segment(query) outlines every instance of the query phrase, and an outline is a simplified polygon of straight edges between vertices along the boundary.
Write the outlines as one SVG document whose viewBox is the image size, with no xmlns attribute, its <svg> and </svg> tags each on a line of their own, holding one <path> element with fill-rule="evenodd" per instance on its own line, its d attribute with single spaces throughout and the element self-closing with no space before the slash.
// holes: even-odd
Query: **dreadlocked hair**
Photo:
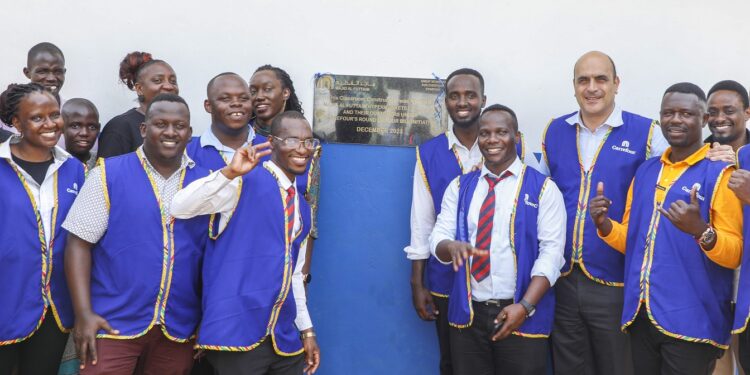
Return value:
<svg viewBox="0 0 750 375">
<path fill-rule="evenodd" d="M 0 120 L 6 124 L 11 124 L 14 117 L 16 117 L 20 103 L 28 94 L 35 92 L 39 92 L 43 93 L 47 91 L 45 89 L 42 85 L 35 83 L 30 83 L 26 84 L 10 84 L 5 91 L 0 94 Z"/>
<path fill-rule="evenodd" d="M 303 114 L 304 112 L 300 101 L 297 96 L 294 88 L 293 83 L 288 73 L 281 68 L 266 64 L 256 69 L 255 73 L 262 71 L 273 71 L 282 84 L 282 88 L 286 88 L 290 91 L 290 95 L 286 103 L 285 111 L 295 111 L 299 112 Z"/>
</svg>

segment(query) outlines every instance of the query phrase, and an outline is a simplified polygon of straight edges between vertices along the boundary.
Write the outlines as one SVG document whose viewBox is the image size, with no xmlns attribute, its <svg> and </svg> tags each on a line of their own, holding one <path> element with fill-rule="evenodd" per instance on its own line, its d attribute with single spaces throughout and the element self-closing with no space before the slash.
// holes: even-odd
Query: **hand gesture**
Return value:
<svg viewBox="0 0 750 375">
<path fill-rule="evenodd" d="M 750 171 L 742 169 L 737 169 L 731 175 L 728 182 L 728 186 L 741 201 L 745 204 L 750 204 Z"/>
<path fill-rule="evenodd" d="M 412 285 L 412 299 L 413 305 L 420 319 L 427 321 L 435 320 L 438 313 L 436 306 L 428 289 L 421 285 Z"/>
<path fill-rule="evenodd" d="M 612 225 L 608 215 L 609 208 L 612 202 L 611 200 L 604 196 L 604 182 L 598 182 L 596 189 L 596 196 L 592 199 L 590 201 L 588 205 L 588 210 L 593 222 L 600 232 L 605 235 L 609 234 L 611 231 Z"/>
<path fill-rule="evenodd" d="M 525 321 L 527 312 L 523 305 L 515 303 L 504 308 L 498 315 L 495 320 L 495 324 L 501 321 L 504 321 L 502 328 L 491 337 L 492 341 L 496 341 L 501 340 L 509 336 L 514 331 L 518 329 Z"/>
<path fill-rule="evenodd" d="M 73 336 L 76 349 L 80 362 L 80 369 L 84 369 L 86 365 L 87 359 L 91 358 L 91 364 L 96 366 L 97 362 L 96 339 L 97 332 L 101 329 L 105 330 L 109 335 L 116 335 L 120 332 L 113 329 L 105 319 L 95 313 L 91 312 L 76 318 L 72 334 Z"/>
<path fill-rule="evenodd" d="M 706 158 L 712 161 L 722 161 L 734 164 L 736 163 L 736 155 L 731 145 L 721 145 L 717 142 L 714 142 L 711 147 L 707 153 Z"/>
<path fill-rule="evenodd" d="M 305 355 L 305 367 L 303 371 L 306 374 L 314 374 L 318 368 L 320 363 L 320 351 L 318 345 L 314 336 L 312 337 L 307 337 L 303 340 L 303 344 Z"/>
<path fill-rule="evenodd" d="M 470 244 L 465 242 L 455 241 L 451 241 L 448 245 L 448 249 L 452 260 L 453 266 L 454 271 L 458 271 L 459 267 L 461 267 L 466 259 L 472 256 L 484 256 L 489 255 L 489 251 L 485 250 L 477 249 Z"/>
<path fill-rule="evenodd" d="M 698 237 L 707 229 L 708 225 L 702 218 L 700 214 L 700 209 L 699 202 L 697 198 L 697 187 L 693 186 L 690 192 L 690 202 L 689 204 L 681 200 L 677 200 L 670 205 L 668 209 L 664 209 L 662 206 L 658 207 L 659 212 L 664 216 L 671 221 L 673 225 L 682 231 L 694 237 Z"/>
<path fill-rule="evenodd" d="M 270 142 L 265 142 L 254 146 L 248 146 L 237 149 L 231 161 L 226 167 L 222 169 L 222 173 L 230 180 L 248 173 L 254 168 L 255 168 L 261 159 L 271 153 L 270 146 Z"/>
</svg>

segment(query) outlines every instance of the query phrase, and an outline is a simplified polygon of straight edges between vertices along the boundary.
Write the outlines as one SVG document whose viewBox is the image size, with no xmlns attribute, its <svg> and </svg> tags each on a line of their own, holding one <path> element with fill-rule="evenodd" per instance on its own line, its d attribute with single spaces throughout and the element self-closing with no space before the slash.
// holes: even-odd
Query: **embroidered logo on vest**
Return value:
<svg viewBox="0 0 750 375">
<path fill-rule="evenodd" d="M 624 140 L 621 144 L 621 146 L 612 145 L 612 150 L 623 152 L 633 155 L 635 155 L 636 151 L 629 149 L 629 145 L 630 145 L 628 140 Z"/>
<path fill-rule="evenodd" d="M 79 191 L 78 190 L 78 184 L 75 182 L 74 181 L 72 188 L 68 188 L 65 190 L 69 193 L 73 194 L 77 196 Z"/>
<path fill-rule="evenodd" d="M 692 187 L 696 189 L 696 196 L 699 200 L 704 201 L 705 201 L 705 197 L 704 196 L 700 194 L 700 190 L 701 186 L 700 183 L 694 183 Z M 691 191 L 691 189 L 685 186 L 682 186 L 681 190 L 685 192 L 690 193 Z"/>
<path fill-rule="evenodd" d="M 529 201 L 529 196 L 530 195 L 526 194 L 524 196 L 524 204 L 528 205 L 526 206 L 532 206 L 530 207 L 537 208 L 538 210 L 538 205 L 537 203 L 533 203 Z"/>
</svg>

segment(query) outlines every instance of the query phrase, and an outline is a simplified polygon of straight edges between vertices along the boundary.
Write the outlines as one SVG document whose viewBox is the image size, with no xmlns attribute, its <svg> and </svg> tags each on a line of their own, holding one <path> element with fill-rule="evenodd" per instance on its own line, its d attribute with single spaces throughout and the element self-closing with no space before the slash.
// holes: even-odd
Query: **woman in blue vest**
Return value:
<svg viewBox="0 0 750 375">
<path fill-rule="evenodd" d="M 663 96 L 660 113 L 661 130 L 670 145 L 661 158 L 647 160 L 637 170 L 626 199 L 624 215 L 620 224 L 609 218 L 609 210 L 615 203 L 605 196 L 607 186 L 599 182 L 596 197 L 589 202 L 590 213 L 599 235 L 607 244 L 625 255 L 624 284 L 624 305 L 621 320 L 623 329 L 630 334 L 635 374 L 707 374 L 720 354 L 728 346 L 732 322 L 731 312 L 733 269 L 739 265 L 742 252 L 742 210 L 740 202 L 727 186 L 730 175 L 734 167 L 723 162 L 713 162 L 705 157 L 711 145 L 703 144 L 701 132 L 708 118 L 705 93 L 692 83 L 678 83 L 668 88 Z"/>
<path fill-rule="evenodd" d="M 66 231 L 60 227 L 84 180 L 83 165 L 56 145 L 60 137 L 63 123 L 57 99 L 40 84 L 10 85 L 0 97 L 0 120 L 14 126 L 20 133 L 0 145 L 0 191 L 3 197 L 0 203 L 0 274 L 0 374 L 10 374 L 15 366 L 20 374 L 56 374 L 68 336 L 67 332 L 73 323 L 73 315 L 63 269 L 63 258 L 66 241 Z"/>
<path fill-rule="evenodd" d="M 484 158 L 482 168 L 455 178 L 447 188 L 442 203 L 442 207 L 430 239 L 431 250 L 442 264 L 453 264 L 453 281 L 446 313 L 450 326 L 450 347 L 453 370 L 458 374 L 546 374 L 546 357 L 549 350 L 548 341 L 554 314 L 554 293 L 549 290 L 559 276 L 562 265 L 566 215 L 562 195 L 550 179 L 522 163 L 514 146 L 519 137 L 515 113 L 505 106 L 493 105 L 486 108 L 479 121 L 478 146 Z"/>
</svg>

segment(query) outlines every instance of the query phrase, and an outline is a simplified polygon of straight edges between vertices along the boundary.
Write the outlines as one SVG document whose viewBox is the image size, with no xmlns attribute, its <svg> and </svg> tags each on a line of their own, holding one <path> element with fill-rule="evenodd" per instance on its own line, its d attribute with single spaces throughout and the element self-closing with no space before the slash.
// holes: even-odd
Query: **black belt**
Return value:
<svg viewBox="0 0 750 375">
<path fill-rule="evenodd" d="M 489 299 L 491 300 L 481 301 L 482 302 L 476 301 L 472 301 L 473 304 L 477 304 L 481 305 L 488 306 L 502 307 L 510 305 L 514 303 L 513 299 Z"/>
</svg>

